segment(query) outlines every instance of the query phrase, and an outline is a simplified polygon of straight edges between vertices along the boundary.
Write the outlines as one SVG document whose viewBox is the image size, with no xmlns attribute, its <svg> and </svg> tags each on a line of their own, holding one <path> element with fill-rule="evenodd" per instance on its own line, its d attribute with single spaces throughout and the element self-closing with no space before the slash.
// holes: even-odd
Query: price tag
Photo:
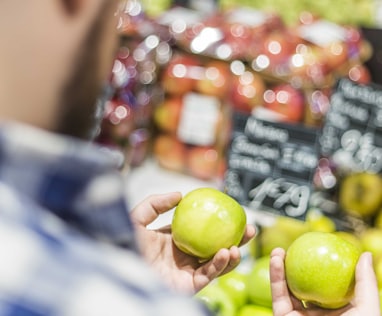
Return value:
<svg viewBox="0 0 382 316">
<path fill-rule="evenodd" d="M 318 21 L 312 24 L 300 26 L 298 30 L 299 33 L 302 38 L 316 45 L 323 47 L 327 46 L 335 42 L 344 42 L 346 38 L 346 29 L 334 23 L 327 21 Z"/>
<path fill-rule="evenodd" d="M 241 114 L 235 114 L 234 125 L 228 158 L 228 168 L 225 178 L 226 192 L 251 209 L 270 212 L 303 220 L 307 211 L 312 187 L 312 181 L 319 157 L 319 131 L 300 126 L 264 121 L 254 117 Z"/>
<path fill-rule="evenodd" d="M 366 171 L 380 173 L 382 172 L 382 87 L 374 84 L 362 85 L 353 82 L 347 79 L 341 79 L 337 84 L 331 97 L 330 108 L 325 120 L 320 141 L 322 155 L 329 158 L 339 167 L 353 172 L 362 171 Z"/>
<path fill-rule="evenodd" d="M 183 98 L 183 107 L 177 133 L 178 138 L 185 143 L 193 145 L 205 146 L 214 145 L 216 140 L 216 135 L 217 125 L 221 109 L 220 102 L 216 97 L 203 95 L 195 93 L 188 93 Z"/>
</svg>

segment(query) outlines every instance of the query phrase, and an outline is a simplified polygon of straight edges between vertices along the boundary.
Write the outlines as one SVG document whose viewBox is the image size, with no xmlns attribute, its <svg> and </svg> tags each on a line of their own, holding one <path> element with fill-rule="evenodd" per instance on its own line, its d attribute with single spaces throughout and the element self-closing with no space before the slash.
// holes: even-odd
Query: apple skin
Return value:
<svg viewBox="0 0 382 316">
<path fill-rule="evenodd" d="M 200 179 L 205 180 L 209 180 L 217 176 L 217 169 L 219 165 L 220 156 L 218 152 L 215 148 L 211 146 L 203 147 L 196 146 L 189 148 L 187 155 L 187 171 L 193 176 Z"/>
<path fill-rule="evenodd" d="M 182 95 L 194 89 L 195 84 L 195 80 L 190 74 L 190 68 L 199 66 L 198 60 L 194 57 L 187 55 L 180 54 L 173 57 L 163 71 L 161 81 L 162 86 L 167 93 L 174 95 Z"/>
<path fill-rule="evenodd" d="M 153 149 L 153 153 L 155 158 L 158 162 L 160 166 L 164 167 L 164 168 L 179 172 L 183 172 L 185 168 L 186 152 L 186 146 L 173 136 L 165 134 L 158 134 L 154 140 Z"/>
<path fill-rule="evenodd" d="M 276 86 L 271 89 L 265 91 L 264 96 L 264 107 L 267 109 L 275 112 L 282 115 L 284 122 L 293 123 L 301 122 L 303 118 L 305 110 L 305 99 L 303 94 L 297 89 L 293 87 L 289 84 L 281 84 Z"/>
<path fill-rule="evenodd" d="M 352 173 L 345 176 L 340 183 L 339 190 L 339 206 L 346 212 L 357 216 L 368 217 L 375 215 L 379 210 L 382 205 L 382 179 L 380 175 L 366 172 L 362 172 L 358 173 Z"/>
<path fill-rule="evenodd" d="M 241 272 L 235 269 L 219 277 L 217 281 L 220 287 L 224 289 L 229 295 L 234 303 L 237 310 L 246 304 L 248 299 L 248 273 Z"/>
<path fill-rule="evenodd" d="M 273 313 L 272 308 L 265 307 L 253 304 L 248 304 L 244 306 L 238 311 L 237 316 L 273 316 Z"/>
<path fill-rule="evenodd" d="M 175 134 L 178 128 L 181 113 L 183 106 L 182 98 L 178 97 L 170 97 L 172 98 L 167 98 L 160 104 L 154 109 L 153 118 L 155 125 L 162 131 L 171 133 Z"/>
<path fill-rule="evenodd" d="M 270 255 L 266 255 L 256 259 L 253 266 L 251 271 L 249 272 L 248 281 L 248 290 L 249 302 L 258 305 L 270 308 L 272 307 L 271 287 L 270 282 L 270 277 L 269 273 L 270 269 L 269 267 L 270 263 Z"/>
<path fill-rule="evenodd" d="M 335 309 L 340 308 L 348 304 L 353 297 L 355 281 L 355 268 L 361 252 L 351 243 L 332 233 L 318 232 L 308 232 L 297 238 L 287 250 L 285 261 L 285 270 L 287 283 L 290 291 L 296 298 L 304 302 L 313 304 L 326 309 Z"/>
<path fill-rule="evenodd" d="M 232 104 L 234 109 L 242 112 L 249 113 L 256 107 L 264 103 L 263 96 L 266 89 L 266 84 L 261 76 L 253 72 L 246 71 L 239 75 L 232 77 L 232 84 L 230 92 L 230 100 Z"/>
<path fill-rule="evenodd" d="M 196 81 L 195 88 L 196 91 L 206 95 L 217 96 L 215 97 L 222 98 L 227 95 L 230 84 L 231 72 L 228 63 L 221 61 L 212 61 L 208 62 L 204 65 L 204 70 L 203 75 L 200 79 Z"/>
<path fill-rule="evenodd" d="M 219 286 L 216 282 L 212 282 L 195 294 L 194 297 L 195 299 L 200 301 L 212 312 L 214 316 L 236 316 L 236 308 L 231 298 L 227 292 Z"/>
<path fill-rule="evenodd" d="M 216 189 L 206 187 L 195 189 L 189 192 L 184 196 L 175 209 L 172 224 L 172 234 L 174 243 L 181 251 L 201 259 L 211 259 L 221 248 L 229 248 L 234 245 L 238 246 L 244 234 L 246 227 L 246 214 L 242 206 L 236 200 L 224 193 Z"/>
</svg>

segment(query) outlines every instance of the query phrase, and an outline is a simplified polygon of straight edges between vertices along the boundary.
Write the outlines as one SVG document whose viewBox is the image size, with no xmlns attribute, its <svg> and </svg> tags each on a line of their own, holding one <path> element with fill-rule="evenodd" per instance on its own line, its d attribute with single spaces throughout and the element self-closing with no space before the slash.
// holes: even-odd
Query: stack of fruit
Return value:
<svg viewBox="0 0 382 316">
<path fill-rule="evenodd" d="M 153 153 L 160 165 L 172 170 L 186 173 L 201 179 L 210 180 L 220 177 L 224 168 L 224 154 L 230 129 L 230 112 L 225 100 L 230 84 L 230 71 L 229 66 L 226 62 L 199 58 L 197 56 L 176 52 L 171 60 L 163 70 L 161 76 L 161 85 L 165 93 L 164 98 L 155 108 L 153 118 L 157 130 L 157 134 L 153 147 Z"/>
</svg>

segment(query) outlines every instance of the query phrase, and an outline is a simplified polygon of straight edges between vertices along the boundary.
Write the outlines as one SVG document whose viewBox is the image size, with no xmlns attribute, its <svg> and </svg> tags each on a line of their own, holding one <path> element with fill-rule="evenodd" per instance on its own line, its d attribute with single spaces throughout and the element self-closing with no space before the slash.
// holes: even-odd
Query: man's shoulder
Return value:
<svg viewBox="0 0 382 316">
<path fill-rule="evenodd" d="M 123 314 L 136 315 L 170 315 L 174 312 L 179 313 L 187 305 L 187 315 L 200 315 L 198 308 L 191 300 L 170 293 L 142 259 L 133 251 L 121 250 L 109 244 L 94 241 L 69 226 L 63 221 L 36 205 L 8 186 L 0 182 L 0 259 L 0 312 L 5 309 L 14 311 L 14 315 L 22 314 L 29 315 L 119 315 Z M 30 310 L 30 314 L 24 312 Z"/>
</svg>

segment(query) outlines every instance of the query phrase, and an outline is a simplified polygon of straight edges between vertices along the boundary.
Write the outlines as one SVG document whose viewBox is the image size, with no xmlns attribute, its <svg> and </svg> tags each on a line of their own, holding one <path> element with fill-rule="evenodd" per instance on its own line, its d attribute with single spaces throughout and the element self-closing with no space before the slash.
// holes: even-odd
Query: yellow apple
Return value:
<svg viewBox="0 0 382 316">
<path fill-rule="evenodd" d="M 346 212 L 363 217 L 369 217 L 375 215 L 379 210 L 382 204 L 382 180 L 379 174 L 361 172 L 348 175 L 340 182 L 339 191 L 339 203 L 342 209 Z"/>
</svg>

